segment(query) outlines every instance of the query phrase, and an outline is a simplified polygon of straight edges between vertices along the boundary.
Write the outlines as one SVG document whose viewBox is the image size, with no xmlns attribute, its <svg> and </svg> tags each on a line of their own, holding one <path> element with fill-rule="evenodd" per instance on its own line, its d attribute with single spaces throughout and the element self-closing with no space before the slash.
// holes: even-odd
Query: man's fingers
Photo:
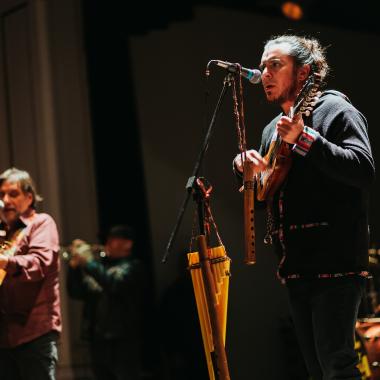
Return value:
<svg viewBox="0 0 380 380">
<path fill-rule="evenodd" d="M 241 172 L 242 170 L 242 163 L 240 155 L 237 155 L 234 160 L 234 163 L 237 169 Z"/>
<path fill-rule="evenodd" d="M 293 119 L 287 116 L 282 116 L 277 123 L 280 124 L 290 124 L 295 120 L 297 119 L 293 118 Z"/>
<path fill-rule="evenodd" d="M 295 114 L 293 118 L 294 119 L 290 119 L 294 122 L 298 122 L 302 116 L 302 114 L 300 113 L 296 114 Z"/>
<path fill-rule="evenodd" d="M 253 150 L 249 150 L 251 151 L 247 151 L 247 157 L 251 159 L 255 159 L 260 160 L 262 158 L 260 154 L 257 151 Z"/>
<path fill-rule="evenodd" d="M 254 166 L 256 170 L 254 171 L 260 171 L 265 169 L 267 165 L 267 162 L 257 151 L 253 150 L 248 150 L 245 155 L 245 159 L 253 163 Z M 235 157 L 235 158 L 234 162 L 239 171 L 243 172 L 243 165 L 244 155 L 240 154 Z"/>
<path fill-rule="evenodd" d="M 255 165 L 260 167 L 261 168 L 266 167 L 267 163 L 267 161 L 256 151 L 248 151 L 247 154 L 248 157 Z"/>
</svg>

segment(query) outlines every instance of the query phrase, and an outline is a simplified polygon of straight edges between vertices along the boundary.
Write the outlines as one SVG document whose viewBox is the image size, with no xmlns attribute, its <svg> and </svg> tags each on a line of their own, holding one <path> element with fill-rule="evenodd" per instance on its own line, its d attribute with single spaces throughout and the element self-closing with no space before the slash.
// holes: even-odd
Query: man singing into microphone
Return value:
<svg viewBox="0 0 380 380">
<path fill-rule="evenodd" d="M 42 199 L 37 193 L 32 179 L 26 171 L 11 168 L 0 174 L 0 198 L 3 203 L 3 208 L 0 212 L 1 219 L 0 228 L 0 374 L 1 380 L 55 380 L 55 367 L 57 360 L 57 340 L 61 327 L 58 273 L 58 254 L 59 246 L 57 229 L 54 220 L 48 215 L 44 213 L 37 213 L 35 209 L 36 203 Z"/>
<path fill-rule="evenodd" d="M 354 348 L 354 333 L 359 304 L 364 289 L 368 266 L 368 213 L 367 209 L 368 191 L 374 177 L 374 165 L 368 136 L 366 119 L 350 102 L 345 95 L 337 91 L 324 91 L 316 102 L 310 116 L 292 115 L 292 109 L 299 93 L 310 76 L 325 80 L 328 69 L 324 50 L 317 40 L 290 35 L 271 38 L 265 45 L 261 61 L 262 81 L 267 100 L 280 106 L 282 112 L 264 128 L 260 151 L 250 150 L 246 156 L 253 162 L 256 174 L 268 169 L 271 163 L 266 156 L 272 142 L 279 137 L 289 150 L 291 166 L 285 180 L 267 201 L 270 212 L 274 219 L 271 229 L 271 235 L 281 258 L 278 275 L 287 285 L 292 314 L 298 338 L 308 370 L 313 380 L 354 379 L 358 380 L 362 378 L 357 367 L 358 358 Z M 242 172 L 241 158 L 239 154 L 234 160 L 235 168 Z"/>
</svg>

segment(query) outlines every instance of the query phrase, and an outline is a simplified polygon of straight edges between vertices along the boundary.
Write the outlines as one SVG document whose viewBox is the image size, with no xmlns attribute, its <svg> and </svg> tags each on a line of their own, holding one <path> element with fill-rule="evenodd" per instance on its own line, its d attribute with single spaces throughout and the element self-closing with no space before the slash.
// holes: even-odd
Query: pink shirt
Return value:
<svg viewBox="0 0 380 380">
<path fill-rule="evenodd" d="M 14 347 L 32 340 L 51 331 L 60 332 L 62 327 L 60 309 L 59 284 L 59 259 L 58 255 L 59 249 L 59 244 L 57 228 L 55 223 L 51 216 L 31 210 L 29 214 L 20 218 L 21 225 L 26 225 L 17 244 L 14 256 L 9 258 L 9 262 L 6 269 L 7 274 L 0 288 L 0 347 Z"/>
</svg>

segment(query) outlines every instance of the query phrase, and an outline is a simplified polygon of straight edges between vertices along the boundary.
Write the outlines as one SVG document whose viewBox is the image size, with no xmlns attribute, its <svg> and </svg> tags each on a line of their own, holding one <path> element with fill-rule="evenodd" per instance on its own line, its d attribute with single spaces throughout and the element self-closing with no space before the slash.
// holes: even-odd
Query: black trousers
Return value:
<svg viewBox="0 0 380 380">
<path fill-rule="evenodd" d="M 356 366 L 358 362 L 358 356 L 354 349 L 355 331 L 355 326 L 359 305 L 365 289 L 365 279 L 359 276 L 354 275 L 344 277 L 320 279 L 300 279 L 288 280 L 287 285 L 292 315 L 294 321 L 297 337 L 309 372 L 313 380 L 361 380 L 361 375 Z"/>
<path fill-rule="evenodd" d="M 13 348 L 0 348 L 0 380 L 55 380 L 55 369 L 58 358 L 57 349 L 57 342 L 58 334 L 55 332 L 50 332 L 32 341 Z"/>
</svg>

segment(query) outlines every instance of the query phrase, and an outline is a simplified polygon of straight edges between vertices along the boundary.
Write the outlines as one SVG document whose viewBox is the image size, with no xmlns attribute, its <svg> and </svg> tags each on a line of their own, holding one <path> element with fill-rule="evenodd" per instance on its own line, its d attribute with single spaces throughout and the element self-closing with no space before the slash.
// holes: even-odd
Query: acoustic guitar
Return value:
<svg viewBox="0 0 380 380">
<path fill-rule="evenodd" d="M 257 199 L 261 201 L 271 199 L 284 182 L 291 167 L 292 161 L 292 145 L 284 142 L 278 133 L 276 139 L 270 143 L 269 151 L 264 157 L 268 163 L 267 169 L 261 172 L 256 175 L 257 187 Z M 303 87 L 298 95 L 294 105 L 287 116 L 291 118 L 301 115 L 309 116 L 320 95 L 319 88 L 321 80 L 319 73 L 314 73 L 309 76 Z"/>
</svg>

